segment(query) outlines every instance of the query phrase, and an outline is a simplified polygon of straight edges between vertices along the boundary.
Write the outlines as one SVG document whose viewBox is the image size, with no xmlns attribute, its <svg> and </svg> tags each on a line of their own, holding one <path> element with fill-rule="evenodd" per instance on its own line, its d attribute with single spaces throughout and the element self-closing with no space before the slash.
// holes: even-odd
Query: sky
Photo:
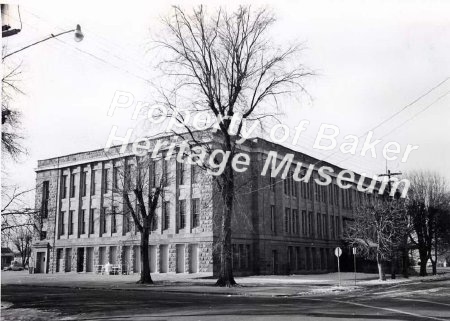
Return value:
<svg viewBox="0 0 450 321">
<path fill-rule="evenodd" d="M 450 3 L 442 1 L 331 1 L 283 1 L 251 2 L 254 7 L 264 6 L 272 10 L 277 20 L 271 31 L 275 42 L 281 46 L 301 42 L 305 48 L 301 55 L 302 63 L 316 73 L 304 82 L 308 93 L 300 99 L 282 100 L 282 122 L 292 129 L 303 119 L 311 123 L 295 147 L 290 140 L 285 145 L 360 173 L 377 174 L 384 173 L 387 165 L 390 170 L 403 172 L 415 169 L 426 169 L 437 171 L 450 180 L 450 78 L 450 42 Z M 22 64 L 21 87 L 25 94 L 16 98 L 14 105 L 23 112 L 22 124 L 29 154 L 18 163 L 4 162 L 7 174 L 2 184 L 34 187 L 37 160 L 104 147 L 113 125 L 119 126 L 119 134 L 124 135 L 127 129 L 139 124 L 131 119 L 132 108 L 117 110 L 111 117 L 106 114 L 116 91 L 125 91 L 133 94 L 136 100 L 146 101 L 152 98 L 149 81 L 155 77 L 154 64 L 149 53 L 152 37 L 162 31 L 161 17 L 170 13 L 170 6 L 162 2 L 108 2 L 66 1 L 62 2 L 24 1 L 19 4 L 23 30 L 17 35 L 2 40 L 10 52 L 42 39 L 49 35 L 75 28 L 79 23 L 86 38 L 81 42 L 75 42 L 71 33 L 27 49 L 8 58 L 7 64 Z M 380 146 L 392 141 L 399 142 L 402 153 L 408 144 L 419 146 L 404 163 L 398 160 L 386 162 L 379 147 L 376 158 L 358 155 L 367 132 L 376 127 L 373 138 L 382 140 Z M 356 155 L 342 154 L 338 149 L 323 151 L 312 148 L 321 124 L 330 124 L 339 127 L 338 143 L 343 143 L 345 134 L 361 137 Z M 208 1 L 209 11 L 221 6 L 231 10 L 242 2 L 228 1 Z M 15 27 L 20 24 L 17 12 L 10 12 L 10 20 Z M 188 9 L 199 3 L 184 1 L 176 3 Z"/>
</svg>

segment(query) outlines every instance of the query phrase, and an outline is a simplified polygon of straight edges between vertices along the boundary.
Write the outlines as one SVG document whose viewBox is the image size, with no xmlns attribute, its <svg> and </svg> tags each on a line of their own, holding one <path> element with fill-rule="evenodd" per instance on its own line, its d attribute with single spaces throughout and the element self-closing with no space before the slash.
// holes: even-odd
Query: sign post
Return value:
<svg viewBox="0 0 450 321">
<path fill-rule="evenodd" d="M 354 260 L 354 275 L 355 287 L 356 285 L 357 278 L 356 275 L 356 249 L 354 246 L 352 249 Z"/>
<path fill-rule="evenodd" d="M 334 253 L 337 258 L 338 274 L 339 284 L 339 288 L 341 285 L 340 268 L 340 266 L 339 258 L 342 254 L 342 251 L 340 247 L 336 247 Z"/>
</svg>

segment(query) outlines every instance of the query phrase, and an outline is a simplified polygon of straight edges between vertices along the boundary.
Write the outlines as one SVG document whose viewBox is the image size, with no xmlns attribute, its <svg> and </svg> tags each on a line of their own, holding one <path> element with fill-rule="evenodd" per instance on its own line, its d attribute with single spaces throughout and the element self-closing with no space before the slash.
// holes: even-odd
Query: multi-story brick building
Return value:
<svg viewBox="0 0 450 321">
<path fill-rule="evenodd" d="M 289 152 L 306 167 L 319 161 L 307 155 L 261 139 L 246 141 L 242 148 L 251 158 L 248 170 L 237 174 L 237 194 L 232 222 L 233 263 L 235 274 L 257 274 L 318 273 L 335 269 L 333 250 L 340 242 L 345 222 L 352 217 L 352 205 L 367 196 L 357 191 L 355 183 L 350 189 L 339 189 L 334 175 L 331 185 L 321 186 L 312 180 L 318 176 L 316 169 L 308 183 L 297 182 L 289 174 L 286 179 L 261 174 L 270 151 L 276 151 L 280 160 Z M 94 266 L 107 263 L 120 264 L 130 272 L 138 272 L 140 268 L 140 241 L 135 228 L 129 224 L 125 216 L 104 215 L 114 205 L 111 198 L 115 167 L 125 158 L 132 164 L 135 158 L 131 153 L 119 154 L 107 154 L 101 149 L 38 161 L 37 178 L 36 206 L 41 209 L 41 230 L 33 244 L 33 259 L 36 273 L 75 272 L 93 272 Z M 218 228 L 215 218 L 221 209 L 215 195 L 219 195 L 211 176 L 202 171 L 199 175 L 197 166 L 185 164 L 179 171 L 179 164 L 174 157 L 159 166 L 183 178 L 172 180 L 167 188 L 172 192 L 170 198 L 165 200 L 158 210 L 156 229 L 151 233 L 149 250 L 152 272 L 164 273 L 169 272 L 179 273 L 216 272 L 218 263 L 214 251 Z M 335 173 L 342 169 L 322 161 L 321 165 L 332 167 Z M 161 158 L 154 158 L 155 165 L 164 162 Z"/>
</svg>

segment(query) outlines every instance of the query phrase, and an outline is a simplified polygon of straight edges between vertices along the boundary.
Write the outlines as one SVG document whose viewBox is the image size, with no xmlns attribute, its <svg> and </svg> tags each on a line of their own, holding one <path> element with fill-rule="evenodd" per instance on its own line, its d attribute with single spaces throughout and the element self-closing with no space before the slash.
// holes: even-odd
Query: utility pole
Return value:
<svg viewBox="0 0 450 321">
<path fill-rule="evenodd" d="M 400 172 L 395 173 L 391 173 L 391 171 L 387 169 L 387 160 L 386 163 L 386 174 L 380 174 L 379 177 L 388 177 L 388 198 L 390 202 L 395 196 L 391 197 L 391 177 L 393 176 L 402 175 L 402 173 Z M 391 278 L 394 279 L 396 278 L 396 274 L 395 272 L 396 268 L 395 266 L 397 261 L 396 254 L 395 252 L 393 259 L 394 262 L 391 262 Z"/>
<path fill-rule="evenodd" d="M 391 193 L 391 177 L 393 176 L 402 175 L 402 173 L 401 172 L 393 173 L 392 174 L 390 170 L 386 170 L 388 171 L 384 174 L 380 174 L 377 176 L 382 177 L 388 177 L 388 195 L 392 194 Z"/>
</svg>

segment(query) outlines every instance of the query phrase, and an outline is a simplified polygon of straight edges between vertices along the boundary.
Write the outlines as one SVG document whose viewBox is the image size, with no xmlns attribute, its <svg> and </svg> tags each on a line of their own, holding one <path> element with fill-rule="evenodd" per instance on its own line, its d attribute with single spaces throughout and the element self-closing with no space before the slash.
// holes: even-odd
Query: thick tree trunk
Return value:
<svg viewBox="0 0 450 321">
<path fill-rule="evenodd" d="M 385 273 L 382 259 L 381 259 L 379 254 L 377 254 L 377 263 L 379 276 L 379 280 L 382 281 L 386 281 L 386 277 Z"/>
<path fill-rule="evenodd" d="M 431 260 L 432 268 L 432 275 L 436 275 L 437 273 L 437 259 L 436 256 L 434 260 Z"/>
<path fill-rule="evenodd" d="M 222 196 L 224 205 L 221 222 L 221 228 L 219 240 L 220 260 L 220 267 L 219 276 L 215 286 L 222 286 L 230 287 L 236 285 L 233 275 L 232 264 L 231 221 L 231 218 L 233 209 L 234 187 L 234 177 L 232 167 L 231 169 L 231 163 L 227 165 L 223 175 L 224 175 Z"/>
<path fill-rule="evenodd" d="M 434 260 L 431 260 L 432 266 L 432 275 L 436 275 L 437 273 L 437 268 L 438 250 L 438 241 L 437 230 L 436 226 L 435 227 L 434 240 L 435 240 L 434 249 Z M 436 225 L 437 221 L 436 223 L 436 218 L 435 220 L 435 225 Z"/>
<path fill-rule="evenodd" d="M 149 236 L 150 232 L 148 227 L 144 227 L 143 231 L 141 233 L 141 243 L 140 241 L 141 246 L 140 250 L 141 264 L 140 281 L 139 279 L 138 283 L 143 284 L 153 284 L 153 283 L 150 272 L 149 251 L 148 253 L 149 245 Z"/>
<path fill-rule="evenodd" d="M 391 279 L 396 279 L 397 261 L 395 255 L 391 262 Z"/>
<path fill-rule="evenodd" d="M 420 270 L 419 275 L 422 276 L 427 276 L 427 268 L 428 254 L 426 249 L 423 249 L 419 248 L 420 266 Z"/>
<path fill-rule="evenodd" d="M 404 246 L 402 249 L 402 274 L 404 278 L 409 278 L 409 259 L 407 246 Z"/>
</svg>

